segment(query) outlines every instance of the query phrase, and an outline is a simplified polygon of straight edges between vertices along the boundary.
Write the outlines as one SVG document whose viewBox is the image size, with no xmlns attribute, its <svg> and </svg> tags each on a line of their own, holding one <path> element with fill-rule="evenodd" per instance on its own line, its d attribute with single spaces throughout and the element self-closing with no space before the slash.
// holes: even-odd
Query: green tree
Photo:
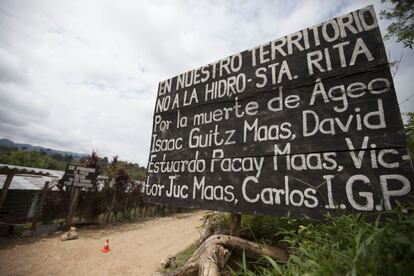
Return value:
<svg viewBox="0 0 414 276">
<path fill-rule="evenodd" d="M 386 10 L 382 10 L 380 14 L 382 19 L 383 18 L 393 21 L 387 28 L 388 33 L 385 35 L 385 39 L 390 39 L 394 36 L 397 40 L 397 42 L 403 42 L 404 47 L 408 47 L 412 49 L 414 42 L 414 0 L 384 0 L 381 2 L 391 2 L 393 8 Z"/>
<path fill-rule="evenodd" d="M 408 112 L 403 114 L 406 116 L 407 120 L 405 124 L 405 129 L 407 138 L 407 142 L 408 146 L 411 156 L 411 158 L 414 158 L 414 112 Z"/>
<path fill-rule="evenodd" d="M 0 163 L 23 166 L 40 168 L 58 170 L 64 170 L 66 166 L 66 162 L 55 156 L 49 156 L 41 152 L 33 151 L 26 151 L 15 149 L 10 148 L 0 147 Z"/>
</svg>

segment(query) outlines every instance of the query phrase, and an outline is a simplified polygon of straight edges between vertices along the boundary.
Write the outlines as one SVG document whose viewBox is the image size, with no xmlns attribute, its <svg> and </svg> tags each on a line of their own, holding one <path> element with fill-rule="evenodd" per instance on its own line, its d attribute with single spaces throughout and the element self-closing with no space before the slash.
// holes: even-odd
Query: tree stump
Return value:
<svg viewBox="0 0 414 276">
<path fill-rule="evenodd" d="M 229 233 L 228 229 L 224 228 L 216 218 L 215 216 L 205 216 L 203 220 L 202 227 L 200 231 L 200 237 L 198 241 L 197 240 L 197 245 L 200 245 L 211 236 L 216 234 L 225 235 L 229 234 Z"/>
</svg>

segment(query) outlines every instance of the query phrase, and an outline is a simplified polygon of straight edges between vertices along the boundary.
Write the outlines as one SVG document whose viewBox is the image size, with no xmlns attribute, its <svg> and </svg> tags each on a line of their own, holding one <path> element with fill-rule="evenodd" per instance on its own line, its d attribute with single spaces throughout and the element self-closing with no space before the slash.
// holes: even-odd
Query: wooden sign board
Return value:
<svg viewBox="0 0 414 276">
<path fill-rule="evenodd" d="M 144 196 L 147 202 L 232 212 L 278 216 L 289 212 L 293 215 L 307 215 L 316 219 L 330 210 L 342 210 L 346 212 L 374 212 L 393 208 L 397 201 L 406 201 L 412 196 L 413 170 L 411 160 L 407 150 L 403 125 L 392 79 L 381 35 L 373 6 L 368 6 L 201 67 L 160 82 L 154 114 L 152 138 Z"/>
<path fill-rule="evenodd" d="M 92 188 L 94 183 L 96 182 L 97 176 L 96 169 L 94 168 L 89 168 L 81 166 L 73 165 L 68 165 L 65 171 L 65 173 L 63 177 L 63 182 L 67 185 L 72 185 L 76 187 Z"/>
</svg>

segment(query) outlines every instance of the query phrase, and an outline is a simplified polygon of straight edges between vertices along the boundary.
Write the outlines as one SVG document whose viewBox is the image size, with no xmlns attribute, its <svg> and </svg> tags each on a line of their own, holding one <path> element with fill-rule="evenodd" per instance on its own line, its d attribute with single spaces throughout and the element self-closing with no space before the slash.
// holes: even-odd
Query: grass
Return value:
<svg viewBox="0 0 414 276">
<path fill-rule="evenodd" d="M 244 230 L 255 236 L 256 240 L 274 244 L 281 244 L 296 249 L 297 254 L 291 255 L 287 264 L 279 264 L 264 256 L 260 261 L 250 262 L 243 257 L 239 262 L 239 266 L 230 270 L 232 275 L 352 275 L 411 275 L 414 268 L 414 203 L 409 207 L 388 212 L 382 221 L 368 222 L 364 216 L 352 215 L 326 216 L 323 222 L 315 222 L 308 220 L 297 220 L 290 218 L 253 218 L 247 217 L 243 225 Z"/>
<path fill-rule="evenodd" d="M 227 269 L 227 273 L 234 276 L 261 275 L 379 275 L 413 275 L 414 267 L 414 202 L 406 206 L 382 213 L 375 221 L 368 221 L 364 215 L 350 215 L 326 216 L 323 221 L 312 221 L 308 219 L 296 219 L 289 217 L 275 218 L 243 215 L 241 236 L 246 239 L 265 244 L 289 248 L 292 253 L 287 263 L 278 263 L 266 256 L 258 260 L 253 261 L 247 259 L 243 256 L 230 260 Z M 193 244 L 176 256 L 178 268 L 184 264 L 198 247 Z M 216 213 L 207 213 L 208 216 L 214 216 L 213 220 L 227 228 L 228 214 L 214 212 Z M 163 272 L 174 270 L 170 269 Z"/>
</svg>

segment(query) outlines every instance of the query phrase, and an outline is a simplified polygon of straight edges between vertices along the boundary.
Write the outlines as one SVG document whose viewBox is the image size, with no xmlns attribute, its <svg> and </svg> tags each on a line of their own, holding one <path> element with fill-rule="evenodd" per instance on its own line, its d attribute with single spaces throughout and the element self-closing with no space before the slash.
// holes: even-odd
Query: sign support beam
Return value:
<svg viewBox="0 0 414 276">
<path fill-rule="evenodd" d="M 230 214 L 230 234 L 231 236 L 240 237 L 241 223 L 241 214 L 231 213 Z"/>
<path fill-rule="evenodd" d="M 66 222 L 66 227 L 68 231 L 72 225 L 74 213 L 75 213 L 79 195 L 80 188 L 78 187 L 72 187 L 74 188 L 74 192 L 73 197 L 71 201 L 67 217 Z"/>
</svg>

